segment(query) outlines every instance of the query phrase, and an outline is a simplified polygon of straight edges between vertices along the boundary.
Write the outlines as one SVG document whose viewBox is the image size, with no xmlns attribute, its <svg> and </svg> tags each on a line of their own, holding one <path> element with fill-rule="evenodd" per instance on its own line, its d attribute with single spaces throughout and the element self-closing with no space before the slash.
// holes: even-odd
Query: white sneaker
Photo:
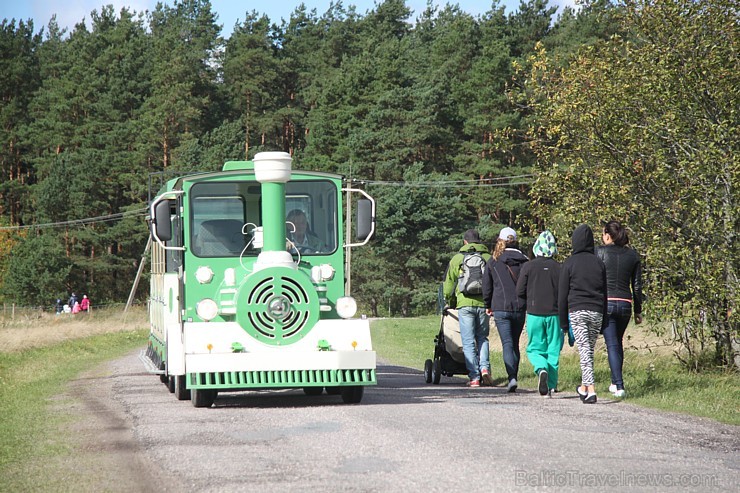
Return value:
<svg viewBox="0 0 740 493">
<path fill-rule="evenodd" d="M 518 388 L 518 384 L 517 380 L 512 378 L 509 382 L 507 386 L 507 391 L 511 393 L 515 392 Z"/>
<path fill-rule="evenodd" d="M 610 384 L 609 388 L 609 392 L 613 394 L 614 393 L 617 391 L 617 388 L 615 384 Z"/>
<path fill-rule="evenodd" d="M 617 398 L 623 398 L 626 396 L 626 392 L 624 389 L 620 389 L 613 392 L 612 391 L 613 396 Z"/>
</svg>

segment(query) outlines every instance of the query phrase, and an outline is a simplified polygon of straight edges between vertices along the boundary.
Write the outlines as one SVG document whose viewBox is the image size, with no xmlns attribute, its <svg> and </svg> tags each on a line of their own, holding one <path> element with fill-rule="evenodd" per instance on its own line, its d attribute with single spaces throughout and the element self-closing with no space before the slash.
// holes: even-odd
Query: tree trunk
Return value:
<svg viewBox="0 0 740 493">
<path fill-rule="evenodd" d="M 251 104 L 251 92 L 248 91 L 246 101 L 245 124 L 245 160 L 249 160 L 249 150 L 250 128 Z"/>
<path fill-rule="evenodd" d="M 735 305 L 738 279 L 734 262 L 735 256 L 731 253 L 738 248 L 736 244 L 738 235 L 733 210 L 732 178 L 727 161 L 724 161 L 722 178 L 723 184 L 723 198 L 722 203 L 726 250 L 729 254 L 725 262 L 724 275 L 724 280 L 727 291 L 727 303 L 723 314 L 724 324 L 722 324 L 722 333 L 717 343 L 722 345 L 720 349 L 726 364 L 734 364 L 736 369 L 740 371 L 740 329 L 737 322 L 733 322 L 733 314 L 736 314 L 737 307 Z"/>
<path fill-rule="evenodd" d="M 165 123 L 162 142 L 163 148 L 163 168 L 166 169 L 169 163 L 168 155 L 169 153 L 167 124 Z"/>
</svg>

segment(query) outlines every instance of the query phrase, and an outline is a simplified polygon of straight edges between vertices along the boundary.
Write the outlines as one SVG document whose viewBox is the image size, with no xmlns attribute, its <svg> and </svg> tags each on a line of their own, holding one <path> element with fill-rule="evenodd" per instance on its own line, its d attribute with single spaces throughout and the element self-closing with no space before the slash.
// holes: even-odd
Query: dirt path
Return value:
<svg viewBox="0 0 740 493">
<path fill-rule="evenodd" d="M 113 383 L 122 376 L 111 372 L 110 365 L 106 364 L 93 371 L 81 375 L 69 384 L 68 390 L 56 400 L 55 407 L 59 413 L 73 416 L 69 431 L 75 453 L 70 456 L 59 459 L 48 465 L 60 471 L 66 471 L 75 487 L 68 491 L 86 492 L 144 492 L 167 491 L 158 486 L 163 479 L 164 471 L 146 457 L 145 451 L 134 435 L 135 426 L 127 409 L 120 402 L 120 391 Z M 177 485 L 173 478 L 169 478 L 167 483 Z"/>
</svg>

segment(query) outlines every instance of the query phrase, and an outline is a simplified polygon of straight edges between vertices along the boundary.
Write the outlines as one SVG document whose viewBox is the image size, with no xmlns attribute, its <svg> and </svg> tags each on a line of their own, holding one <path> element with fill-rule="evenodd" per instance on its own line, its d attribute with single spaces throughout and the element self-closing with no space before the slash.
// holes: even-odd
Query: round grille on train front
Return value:
<svg viewBox="0 0 740 493">
<path fill-rule="evenodd" d="M 240 289 L 237 298 L 237 321 L 244 330 L 258 340 L 269 345 L 287 345 L 297 342 L 307 334 L 319 319 L 319 303 L 317 294 L 311 281 L 303 272 L 285 267 L 271 267 L 252 274 Z"/>
</svg>

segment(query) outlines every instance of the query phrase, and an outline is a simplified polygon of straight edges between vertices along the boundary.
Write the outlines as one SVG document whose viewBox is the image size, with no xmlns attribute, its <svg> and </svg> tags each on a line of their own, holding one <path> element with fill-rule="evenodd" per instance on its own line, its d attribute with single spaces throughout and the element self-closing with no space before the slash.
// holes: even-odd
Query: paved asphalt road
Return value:
<svg viewBox="0 0 740 493">
<path fill-rule="evenodd" d="M 72 383 L 71 390 L 78 416 L 77 434 L 88 445 L 75 460 L 96 468 L 92 490 L 121 491 L 220 492 L 398 492 L 589 491 L 740 491 L 740 428 L 701 419 L 637 408 L 625 402 L 599 401 L 598 405 L 585 405 L 570 391 L 549 399 L 525 390 L 510 395 L 502 388 L 466 389 L 463 378 L 443 378 L 440 385 L 426 384 L 420 371 L 395 366 L 378 367 L 378 386 L 367 389 L 361 405 L 344 405 L 339 396 L 308 397 L 298 390 L 220 394 L 212 409 L 195 409 L 189 401 L 177 402 L 156 376 L 145 373 L 136 352 Z"/>
</svg>

